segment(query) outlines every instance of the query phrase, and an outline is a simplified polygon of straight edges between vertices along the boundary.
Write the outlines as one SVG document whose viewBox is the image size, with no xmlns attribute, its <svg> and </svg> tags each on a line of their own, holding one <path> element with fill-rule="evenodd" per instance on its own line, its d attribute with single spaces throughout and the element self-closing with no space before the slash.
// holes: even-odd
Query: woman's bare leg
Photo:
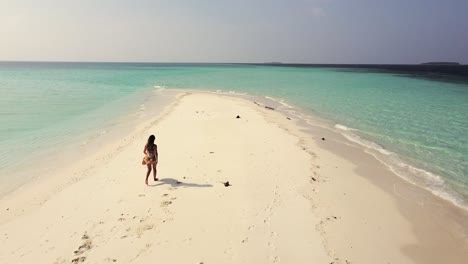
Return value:
<svg viewBox="0 0 468 264">
<path fill-rule="evenodd" d="M 151 166 L 153 166 L 153 172 L 154 180 L 156 181 L 159 179 L 155 176 L 157 176 L 157 172 L 156 167 L 157 164 L 155 163 Z"/>
<path fill-rule="evenodd" d="M 151 172 L 151 164 L 147 164 L 148 171 L 147 172 L 145 182 L 147 186 L 148 184 L 148 179 Z"/>
</svg>

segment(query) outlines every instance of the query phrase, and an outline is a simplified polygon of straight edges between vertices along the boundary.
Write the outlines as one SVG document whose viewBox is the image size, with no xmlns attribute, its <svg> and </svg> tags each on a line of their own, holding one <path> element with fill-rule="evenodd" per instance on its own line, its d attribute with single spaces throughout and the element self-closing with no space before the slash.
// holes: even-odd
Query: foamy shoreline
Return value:
<svg viewBox="0 0 468 264">
<path fill-rule="evenodd" d="M 156 261 L 164 263 L 332 263 L 463 263 L 467 256 L 466 214 L 424 190 L 405 182 L 356 145 L 350 144 L 341 136 L 323 128 L 316 128 L 312 131 L 303 131 L 301 126 L 281 113 L 261 107 L 241 98 L 200 92 L 182 92 L 180 98 L 162 118 L 146 122 L 119 142 L 108 146 L 79 166 L 62 172 L 72 180 L 60 185 L 54 195 L 38 201 L 36 191 L 54 184 L 51 179 L 1 200 L 0 234 L 3 247 L 0 256 L 1 263 L 31 262 L 38 259 L 45 263 L 69 263 L 74 259 L 91 263 L 120 262 L 150 263 Z M 148 135 L 156 134 L 160 152 L 159 181 L 151 187 L 144 186 L 144 168 L 140 165 L 142 148 Z M 230 181 L 232 187 L 224 188 L 223 181 Z"/>
</svg>

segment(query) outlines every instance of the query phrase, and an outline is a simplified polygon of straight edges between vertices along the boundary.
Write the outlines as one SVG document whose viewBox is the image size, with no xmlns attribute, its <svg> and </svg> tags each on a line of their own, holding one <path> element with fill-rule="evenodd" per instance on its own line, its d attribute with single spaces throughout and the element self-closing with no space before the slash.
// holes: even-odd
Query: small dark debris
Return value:
<svg viewBox="0 0 468 264">
<path fill-rule="evenodd" d="M 291 118 L 287 117 L 288 120 L 291 120 Z"/>
<path fill-rule="evenodd" d="M 322 138 L 323 141 L 325 141 L 325 138 Z"/>
<path fill-rule="evenodd" d="M 183 182 L 177 181 L 176 180 L 176 184 L 181 184 Z"/>
<path fill-rule="evenodd" d="M 335 219 L 337 219 L 337 217 L 335 216 L 332 217 Z"/>
<path fill-rule="evenodd" d="M 210 152 L 210 154 L 214 154 L 214 152 Z"/>
<path fill-rule="evenodd" d="M 183 179 L 186 179 L 186 177 L 183 177 Z"/>
<path fill-rule="evenodd" d="M 313 177 L 310 178 L 314 181 L 318 181 Z"/>
<path fill-rule="evenodd" d="M 231 186 L 229 182 L 230 181 L 228 181 L 224 183 L 224 186 L 227 187 Z"/>
<path fill-rule="evenodd" d="M 9 211 L 9 208 L 5 209 L 8 211 Z"/>
<path fill-rule="evenodd" d="M 238 114 L 236 118 L 239 119 L 240 117 Z"/>
<path fill-rule="evenodd" d="M 271 110 L 276 110 L 274 108 L 269 106 L 265 106 L 265 108 Z"/>
<path fill-rule="evenodd" d="M 82 237 L 83 240 L 89 239 L 89 236 L 86 234 L 85 233 Z"/>
</svg>

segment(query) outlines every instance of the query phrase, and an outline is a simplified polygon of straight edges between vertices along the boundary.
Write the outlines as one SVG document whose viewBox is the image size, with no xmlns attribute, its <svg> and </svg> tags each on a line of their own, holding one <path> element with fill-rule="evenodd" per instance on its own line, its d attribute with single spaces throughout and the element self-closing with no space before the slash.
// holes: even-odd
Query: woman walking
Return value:
<svg viewBox="0 0 468 264">
<path fill-rule="evenodd" d="M 155 141 L 155 137 L 156 136 L 152 135 L 148 138 L 148 141 L 144 148 L 144 152 L 145 156 L 143 160 L 143 165 L 147 165 L 148 170 L 147 172 L 145 182 L 147 186 L 148 184 L 148 179 L 152 169 L 153 171 L 154 180 L 156 181 L 159 179 L 156 177 L 157 173 L 156 166 L 158 162 L 158 156 L 157 145 L 153 142 Z"/>
</svg>

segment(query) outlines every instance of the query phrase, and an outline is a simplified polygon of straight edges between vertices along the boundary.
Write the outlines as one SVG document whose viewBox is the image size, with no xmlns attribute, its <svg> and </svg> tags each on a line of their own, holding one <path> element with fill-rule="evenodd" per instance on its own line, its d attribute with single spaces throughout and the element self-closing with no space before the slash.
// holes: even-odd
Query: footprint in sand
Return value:
<svg viewBox="0 0 468 264">
<path fill-rule="evenodd" d="M 78 249 L 74 251 L 75 256 L 76 255 L 80 255 L 91 249 L 93 247 L 92 240 L 88 239 L 78 248 Z"/>
<path fill-rule="evenodd" d="M 182 241 L 185 243 L 190 245 L 192 242 L 192 238 L 190 237 L 186 238 Z"/>
<path fill-rule="evenodd" d="M 150 230 L 154 228 L 154 225 L 152 224 L 146 224 L 142 226 L 140 226 L 137 230 L 137 234 L 139 239 L 143 234 L 144 232 Z"/>
<path fill-rule="evenodd" d="M 172 205 L 172 201 L 165 201 L 161 202 L 161 207 L 166 207 L 170 205 L 171 203 Z"/>
<path fill-rule="evenodd" d="M 271 259 L 272 263 L 276 263 L 279 262 L 280 259 L 279 256 L 272 256 L 271 258 L 270 256 L 270 261 Z"/>
<path fill-rule="evenodd" d="M 73 263 L 80 263 L 85 262 L 86 258 L 85 256 L 79 256 L 88 251 L 93 247 L 93 244 L 91 239 L 89 239 L 89 236 L 85 233 L 82 237 L 83 240 L 85 240 L 83 244 L 79 246 L 77 250 L 74 251 L 74 254 L 78 256 L 70 261 Z"/>
<path fill-rule="evenodd" d="M 86 258 L 87 257 L 78 257 L 74 259 L 72 259 L 71 263 L 81 263 L 85 262 Z"/>
</svg>

